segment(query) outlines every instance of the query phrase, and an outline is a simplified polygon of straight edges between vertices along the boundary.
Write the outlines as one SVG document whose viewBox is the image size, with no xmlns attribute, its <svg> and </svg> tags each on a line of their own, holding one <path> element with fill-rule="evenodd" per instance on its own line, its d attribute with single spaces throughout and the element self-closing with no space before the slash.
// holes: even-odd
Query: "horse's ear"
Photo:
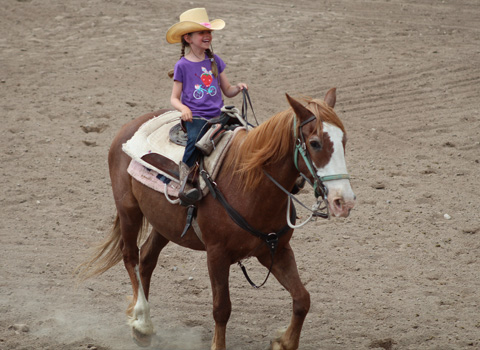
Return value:
<svg viewBox="0 0 480 350">
<path fill-rule="evenodd" d="M 286 97 L 290 105 L 293 109 L 296 115 L 300 120 L 300 121 L 304 121 L 311 117 L 314 114 L 310 111 L 299 102 L 291 97 L 287 94 L 286 93 Z"/>
<path fill-rule="evenodd" d="M 331 88 L 326 94 L 324 100 L 327 104 L 329 106 L 332 108 L 334 108 L 336 101 L 336 88 Z"/>
</svg>

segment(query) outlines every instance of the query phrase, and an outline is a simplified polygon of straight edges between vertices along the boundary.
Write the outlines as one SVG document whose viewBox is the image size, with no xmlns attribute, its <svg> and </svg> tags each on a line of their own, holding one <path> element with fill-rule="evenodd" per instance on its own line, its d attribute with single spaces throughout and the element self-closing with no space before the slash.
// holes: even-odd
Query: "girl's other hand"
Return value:
<svg viewBox="0 0 480 350">
<path fill-rule="evenodd" d="M 193 118 L 193 116 L 191 110 L 187 107 L 183 107 L 181 111 L 182 115 L 181 114 L 181 119 L 186 122 L 192 122 Z"/>
</svg>

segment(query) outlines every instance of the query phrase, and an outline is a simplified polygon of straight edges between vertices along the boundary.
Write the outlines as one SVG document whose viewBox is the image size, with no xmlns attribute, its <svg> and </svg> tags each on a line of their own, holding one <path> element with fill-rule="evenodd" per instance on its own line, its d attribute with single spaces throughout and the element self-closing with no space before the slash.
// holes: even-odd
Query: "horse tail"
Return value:
<svg viewBox="0 0 480 350">
<path fill-rule="evenodd" d="M 78 278 L 82 281 L 102 274 L 120 262 L 123 257 L 122 251 L 123 243 L 120 226 L 120 219 L 117 213 L 112 228 L 108 237 L 97 246 L 92 248 L 92 257 L 78 266 L 75 271 Z M 138 238 L 139 243 L 144 240 L 146 229 L 148 225 L 145 218 L 144 219 L 143 224 L 140 230 Z"/>
</svg>

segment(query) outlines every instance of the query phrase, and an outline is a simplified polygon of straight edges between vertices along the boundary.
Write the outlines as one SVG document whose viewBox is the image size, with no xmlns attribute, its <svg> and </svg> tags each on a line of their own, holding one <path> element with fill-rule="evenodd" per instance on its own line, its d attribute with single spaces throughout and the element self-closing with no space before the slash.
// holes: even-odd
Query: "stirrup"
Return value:
<svg viewBox="0 0 480 350">
<path fill-rule="evenodd" d="M 188 176 L 191 170 L 182 160 L 179 164 L 179 178 L 181 184 L 178 196 L 180 200 L 180 204 L 183 206 L 189 206 L 200 200 L 202 197 L 201 193 L 198 189 L 194 187 L 189 189 L 187 189 Z"/>
<path fill-rule="evenodd" d="M 186 192 L 179 192 L 178 196 L 180 200 L 180 204 L 183 206 L 187 207 L 194 204 L 195 202 L 199 201 L 202 197 L 201 193 L 200 192 L 197 188 L 193 188 Z"/>
</svg>

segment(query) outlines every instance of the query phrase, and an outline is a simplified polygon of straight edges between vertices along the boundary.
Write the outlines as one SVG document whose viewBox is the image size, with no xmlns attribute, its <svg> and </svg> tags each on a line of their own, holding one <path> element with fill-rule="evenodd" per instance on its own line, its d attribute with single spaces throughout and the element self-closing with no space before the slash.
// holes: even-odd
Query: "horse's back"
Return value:
<svg viewBox="0 0 480 350">
<path fill-rule="evenodd" d="M 109 156 L 117 156 L 117 153 L 123 154 L 122 145 L 131 138 L 140 127 L 142 125 L 147 121 L 168 111 L 170 111 L 166 109 L 145 114 L 123 125 L 122 127 L 116 135 L 111 145 Z"/>
</svg>

